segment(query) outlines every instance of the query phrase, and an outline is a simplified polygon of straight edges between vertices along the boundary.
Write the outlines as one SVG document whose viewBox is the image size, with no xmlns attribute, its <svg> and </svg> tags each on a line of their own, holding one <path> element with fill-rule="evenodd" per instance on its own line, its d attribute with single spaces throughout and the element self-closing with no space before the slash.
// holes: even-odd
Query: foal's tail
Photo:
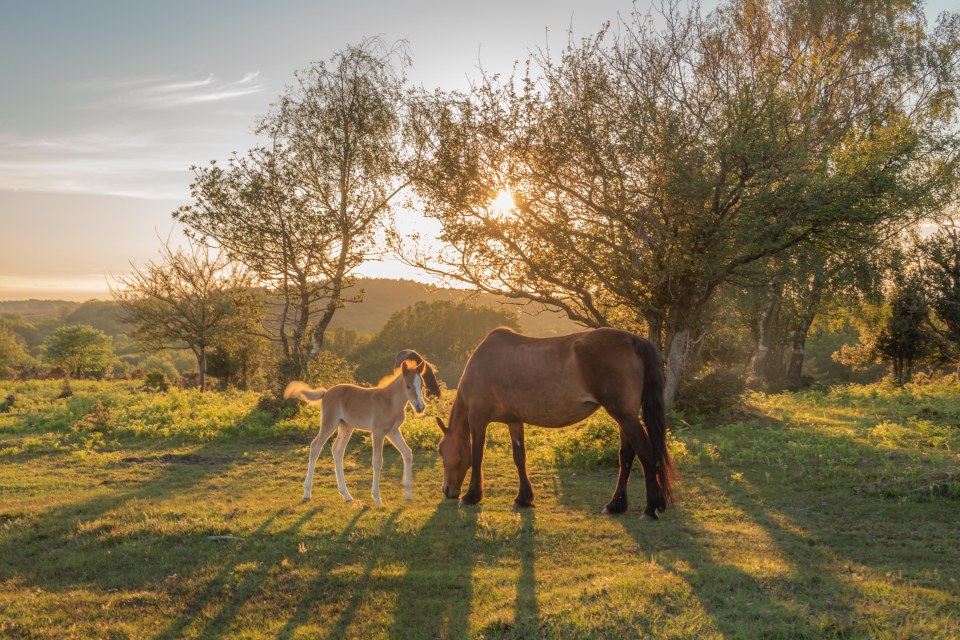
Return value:
<svg viewBox="0 0 960 640">
<path fill-rule="evenodd" d="M 283 399 L 297 398 L 302 400 L 309 404 L 314 404 L 319 403 L 326 393 L 327 390 L 323 388 L 314 389 L 307 384 L 301 381 L 292 381 L 286 387 L 283 394 Z"/>
<path fill-rule="evenodd" d="M 642 414 L 649 438 L 653 446 L 656 459 L 658 482 L 666 504 L 672 502 L 672 482 L 676 475 L 676 469 L 670 458 L 666 443 L 666 432 L 667 428 L 664 395 L 665 384 L 660 355 L 656 346 L 648 340 L 638 337 L 635 343 L 635 348 L 644 366 L 642 397 Z"/>
</svg>

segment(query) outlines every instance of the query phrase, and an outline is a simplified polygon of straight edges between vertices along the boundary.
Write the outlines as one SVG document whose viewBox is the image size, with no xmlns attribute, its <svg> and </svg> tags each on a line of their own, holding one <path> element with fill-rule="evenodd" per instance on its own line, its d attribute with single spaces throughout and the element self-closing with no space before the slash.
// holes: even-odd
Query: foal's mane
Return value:
<svg viewBox="0 0 960 640">
<path fill-rule="evenodd" d="M 419 365 L 414 360 L 408 359 L 399 366 L 394 369 L 393 372 L 384 377 L 377 383 L 376 388 L 384 388 L 393 382 L 396 378 L 402 374 L 402 367 L 404 363 L 407 364 L 408 368 L 414 368 Z"/>
</svg>

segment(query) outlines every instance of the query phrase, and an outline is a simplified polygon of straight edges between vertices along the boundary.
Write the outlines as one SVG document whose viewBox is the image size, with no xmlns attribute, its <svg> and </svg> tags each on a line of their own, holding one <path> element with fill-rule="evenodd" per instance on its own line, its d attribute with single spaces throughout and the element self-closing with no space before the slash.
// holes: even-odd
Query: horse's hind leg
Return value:
<svg viewBox="0 0 960 640">
<path fill-rule="evenodd" d="M 346 448 L 353 431 L 353 428 L 341 423 L 339 427 L 338 435 L 332 449 L 338 486 L 338 490 L 346 503 L 352 501 L 352 497 L 346 487 L 343 469 L 343 461 Z"/>
<path fill-rule="evenodd" d="M 663 510 L 666 506 L 665 500 L 660 490 L 656 474 L 657 468 L 652 445 L 644 428 L 636 416 L 622 418 L 614 416 L 621 428 L 621 443 L 625 437 L 639 459 L 643 470 L 646 491 L 647 503 L 644 512 L 643 519 L 658 519 L 657 512 Z M 623 452 L 621 444 L 621 466 L 623 463 Z"/>
<path fill-rule="evenodd" d="M 303 500 L 306 501 L 311 498 L 312 482 L 316 463 L 319 455 L 323 447 L 336 429 L 337 425 L 337 421 L 326 419 L 322 419 L 322 425 L 320 431 L 311 444 L 308 456 L 308 468 L 304 486 Z"/>
<path fill-rule="evenodd" d="M 413 501 L 413 488 L 412 467 L 413 455 L 412 451 L 403 438 L 402 434 L 398 428 L 386 435 L 386 437 L 400 453 L 403 460 L 404 469 L 403 472 L 403 479 L 404 499 L 407 501 Z"/>
<path fill-rule="evenodd" d="M 619 514 L 625 512 L 628 507 L 628 503 L 626 490 L 633 463 L 636 456 L 635 452 L 622 428 L 619 432 L 620 445 L 618 454 L 619 466 L 619 473 L 616 487 L 610 501 L 603 509 L 603 514 Z"/>
<path fill-rule="evenodd" d="M 533 505 L 534 501 L 534 493 L 526 469 L 526 461 L 524 437 L 524 427 L 522 422 L 510 422 L 508 426 L 511 438 L 513 457 L 518 472 L 519 480 L 519 491 L 514 503 L 517 507 L 529 507 Z"/>
<path fill-rule="evenodd" d="M 381 506 L 382 503 L 380 493 L 379 482 L 383 461 L 383 446 L 385 435 L 377 432 L 377 430 L 372 430 L 373 457 L 373 481 L 371 493 L 375 506 Z"/>
</svg>

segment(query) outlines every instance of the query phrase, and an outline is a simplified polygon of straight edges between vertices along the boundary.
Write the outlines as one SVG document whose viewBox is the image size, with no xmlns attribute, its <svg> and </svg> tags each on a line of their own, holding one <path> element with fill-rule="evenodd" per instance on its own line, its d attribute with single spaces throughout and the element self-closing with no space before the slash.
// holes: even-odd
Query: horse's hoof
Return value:
<svg viewBox="0 0 960 640">
<path fill-rule="evenodd" d="M 654 515 L 652 515 L 645 513 L 639 518 L 643 521 L 655 521 L 659 519 Z"/>
<path fill-rule="evenodd" d="M 613 515 L 613 513 L 608 507 L 604 507 L 602 510 L 601 514 L 604 515 Z"/>
</svg>

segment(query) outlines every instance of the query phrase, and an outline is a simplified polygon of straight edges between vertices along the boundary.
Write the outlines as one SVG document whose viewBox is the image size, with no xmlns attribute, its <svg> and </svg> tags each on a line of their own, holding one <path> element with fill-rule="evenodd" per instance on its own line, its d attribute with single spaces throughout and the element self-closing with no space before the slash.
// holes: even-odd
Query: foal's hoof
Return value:
<svg viewBox="0 0 960 640">
<path fill-rule="evenodd" d="M 309 495 L 304 495 L 301 501 L 304 503 L 309 502 L 311 498 Z"/>
</svg>

